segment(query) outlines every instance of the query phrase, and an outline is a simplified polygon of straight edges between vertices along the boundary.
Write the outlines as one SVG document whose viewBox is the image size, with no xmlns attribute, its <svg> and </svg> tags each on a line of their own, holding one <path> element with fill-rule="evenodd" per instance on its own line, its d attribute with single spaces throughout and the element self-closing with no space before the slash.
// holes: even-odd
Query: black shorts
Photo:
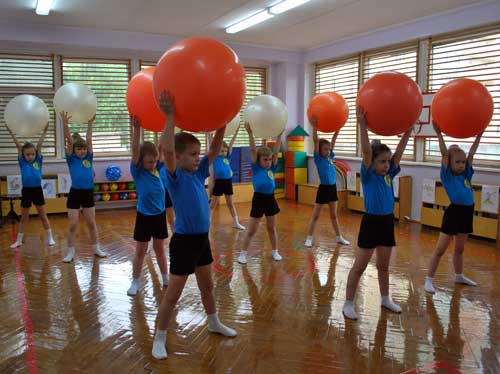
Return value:
<svg viewBox="0 0 500 374">
<path fill-rule="evenodd" d="M 216 179 L 212 193 L 213 196 L 232 195 L 233 195 L 233 192 L 232 179 Z"/>
<path fill-rule="evenodd" d="M 336 184 L 330 185 L 328 185 L 320 184 L 317 191 L 317 194 L 315 203 L 318 204 L 327 204 L 331 202 L 335 202 L 338 201 L 337 189 Z"/>
<path fill-rule="evenodd" d="M 42 188 L 41 186 L 37 187 L 22 187 L 21 208 L 30 208 L 33 204 L 36 206 L 41 206 L 45 205 L 45 202 Z"/>
<path fill-rule="evenodd" d="M 86 208 L 90 208 L 95 206 L 94 195 L 94 189 L 79 189 L 71 188 L 67 200 L 67 209 L 80 209 L 80 207 Z"/>
<path fill-rule="evenodd" d="M 474 205 L 468 206 L 460 205 L 451 203 L 446 209 L 443 218 L 441 228 L 441 232 L 442 232 L 448 235 L 469 234 L 473 232 L 473 227 Z"/>
<path fill-rule="evenodd" d="M 396 245 L 394 233 L 394 214 L 382 215 L 374 215 L 365 213 L 361 222 L 357 245 L 361 248 L 366 249 L 371 249 L 379 246 L 392 247 Z"/>
<path fill-rule="evenodd" d="M 173 202 L 172 201 L 169 193 L 167 189 L 165 187 L 165 208 L 169 208 L 173 206 Z"/>
<path fill-rule="evenodd" d="M 273 216 L 279 213 L 280 209 L 274 196 L 274 194 L 266 194 L 255 192 L 252 199 L 252 206 L 250 216 L 254 218 L 261 218 L 263 215 L 268 216 Z"/>
<path fill-rule="evenodd" d="M 168 237 L 168 232 L 165 211 L 157 215 L 148 216 L 141 213 L 137 212 L 135 225 L 134 232 L 134 240 L 141 242 L 149 242 L 152 237 L 156 239 L 164 239 Z"/>
<path fill-rule="evenodd" d="M 174 233 L 170 241 L 169 249 L 170 261 L 170 273 L 176 275 L 189 275 L 194 273 L 197 267 L 199 267 L 211 264 L 213 261 L 208 233 L 198 234 L 182 234 Z"/>
</svg>

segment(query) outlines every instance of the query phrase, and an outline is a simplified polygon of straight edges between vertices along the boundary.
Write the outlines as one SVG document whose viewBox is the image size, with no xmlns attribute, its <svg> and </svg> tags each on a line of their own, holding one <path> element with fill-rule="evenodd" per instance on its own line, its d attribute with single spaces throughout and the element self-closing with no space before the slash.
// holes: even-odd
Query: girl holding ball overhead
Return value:
<svg viewBox="0 0 500 374">
<path fill-rule="evenodd" d="M 365 117 L 366 113 L 362 107 L 358 107 L 357 111 L 362 149 L 362 161 L 360 169 L 361 181 L 364 193 L 364 203 L 366 212 L 362 219 L 358 239 L 358 250 L 355 261 L 349 273 L 347 282 L 346 299 L 343 309 L 343 313 L 346 318 L 355 320 L 358 318 L 354 308 L 354 298 L 359 281 L 375 250 L 377 255 L 377 267 L 380 291 L 382 299 L 381 306 L 393 312 L 400 313 L 402 308 L 392 301 L 389 295 L 389 274 L 388 269 L 393 246 L 395 246 L 394 227 L 394 195 L 392 183 L 393 179 L 400 171 L 400 161 L 411 134 L 411 128 L 404 133 L 393 156 L 389 147 L 375 140 L 370 144 Z"/>
<path fill-rule="evenodd" d="M 22 181 L 21 218 L 16 240 L 10 247 L 14 249 L 22 245 L 26 225 L 29 219 L 29 213 L 32 203 L 36 207 L 38 214 L 47 233 L 47 244 L 52 247 L 55 243 L 45 209 L 45 202 L 41 185 L 43 156 L 42 155 L 42 145 L 50 123 L 47 123 L 38 141 L 37 146 L 29 142 L 24 143 L 22 147 L 15 135 L 6 124 L 7 130 L 11 136 L 18 151 L 18 159 L 21 172 Z"/>
<path fill-rule="evenodd" d="M 67 204 L 69 224 L 68 237 L 68 250 L 66 255 L 63 260 L 66 263 L 71 263 L 75 255 L 75 249 L 74 244 L 80 209 L 82 210 L 89 233 L 95 256 L 100 257 L 107 257 L 106 253 L 101 250 L 98 240 L 98 234 L 95 219 L 94 184 L 93 158 L 92 145 L 92 129 L 95 116 L 88 121 L 87 128 L 86 141 L 77 133 L 71 135 L 69 127 L 69 121 L 71 118 L 67 112 L 60 112 L 61 115 L 66 143 L 66 160 L 69 168 L 72 184 L 68 197 Z"/>
<path fill-rule="evenodd" d="M 332 225 L 336 233 L 336 242 L 343 245 L 348 245 L 350 244 L 341 234 L 337 216 L 337 201 L 336 172 L 333 160 L 335 156 L 333 150 L 339 131 L 335 132 L 330 142 L 324 139 L 318 139 L 317 122 L 316 118 L 312 117 L 311 123 L 313 131 L 314 153 L 314 161 L 318 171 L 320 182 L 313 212 L 308 227 L 308 231 L 305 246 L 310 248 L 313 244 L 313 234 L 315 226 L 321 212 L 323 205 L 327 204 L 329 208 Z"/>
<path fill-rule="evenodd" d="M 430 261 L 428 273 L 425 281 L 424 290 L 432 294 L 436 293 L 433 283 L 433 279 L 441 258 L 454 238 L 455 244 L 453 262 L 455 273 L 455 282 L 471 286 L 477 286 L 476 282 L 463 275 L 463 255 L 465 243 L 469 234 L 473 232 L 474 198 L 471 182 L 474 171 L 472 167 L 473 158 L 479 146 L 482 132 L 478 134 L 467 155 L 463 150 L 456 145 L 452 145 L 447 148 L 440 129 L 437 124 L 433 123 L 439 141 L 439 145 L 442 156 L 441 173 L 440 171 L 441 181 L 451 203 L 444 213 L 441 230 L 435 251 Z"/>
</svg>

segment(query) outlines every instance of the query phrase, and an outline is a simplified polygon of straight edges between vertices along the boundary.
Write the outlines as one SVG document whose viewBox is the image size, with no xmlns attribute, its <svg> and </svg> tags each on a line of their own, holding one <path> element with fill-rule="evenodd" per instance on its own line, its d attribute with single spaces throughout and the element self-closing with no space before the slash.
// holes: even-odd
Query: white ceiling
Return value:
<svg viewBox="0 0 500 374">
<path fill-rule="evenodd" d="M 5 20 L 26 23 L 36 23 L 115 30 L 132 31 L 177 36 L 188 36 L 201 35 L 213 37 L 221 40 L 282 48 L 302 50 L 358 34 L 465 6 L 471 4 L 482 2 L 481 0 L 314 0 L 256 26 L 233 35 L 229 35 L 224 32 L 224 27 L 261 8 L 274 4 L 277 0 L 98 0 L 54 0 L 54 6 L 49 16 L 37 16 L 33 10 L 37 0 L 1 0 L 0 5 L 0 20 Z"/>
</svg>

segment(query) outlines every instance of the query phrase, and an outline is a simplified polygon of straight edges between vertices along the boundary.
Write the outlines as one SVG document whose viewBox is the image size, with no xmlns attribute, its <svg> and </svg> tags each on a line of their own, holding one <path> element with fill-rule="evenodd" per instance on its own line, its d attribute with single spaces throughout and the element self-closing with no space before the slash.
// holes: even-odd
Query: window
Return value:
<svg viewBox="0 0 500 374">
<path fill-rule="evenodd" d="M 480 146 L 474 159 L 484 165 L 497 165 L 500 158 L 500 39 L 500 28 L 497 24 L 494 28 L 486 29 L 479 31 L 465 33 L 458 35 L 435 38 L 430 40 L 430 62 L 428 78 L 428 90 L 433 92 L 438 90 L 443 85 L 453 79 L 464 77 L 472 78 L 484 84 L 494 99 L 494 112 L 492 120 L 483 135 Z M 440 155 L 437 139 L 433 138 L 427 138 L 425 146 L 425 160 L 439 161 Z M 459 139 L 444 137 L 447 144 L 457 144 L 467 151 L 475 139 Z"/>
<path fill-rule="evenodd" d="M 128 60 L 106 60 L 92 59 L 62 58 L 62 73 L 63 83 L 76 82 L 84 84 L 93 90 L 97 97 L 98 103 L 97 114 L 93 131 L 93 148 L 95 155 L 99 157 L 125 155 L 130 155 L 130 124 L 126 101 L 126 92 L 130 76 L 130 64 Z M 86 124 L 71 124 L 71 131 L 81 133 L 85 138 Z"/>
<path fill-rule="evenodd" d="M 395 71 L 403 73 L 417 82 L 417 59 L 418 43 L 416 42 L 409 45 L 386 49 L 380 51 L 368 52 L 363 55 L 363 83 L 376 74 L 389 71 Z M 370 139 L 377 138 L 390 147 L 394 152 L 399 142 L 400 136 L 388 136 L 390 137 L 376 135 L 369 131 Z M 415 159 L 414 146 L 415 138 L 410 138 L 404 153 L 404 158 L 409 159 Z"/>
<path fill-rule="evenodd" d="M 249 140 L 248 135 L 244 127 L 245 119 L 245 110 L 249 102 L 255 97 L 266 94 L 267 90 L 267 71 L 265 68 L 251 67 L 245 67 L 246 87 L 246 95 L 240 113 L 240 127 L 235 141 L 234 146 L 249 146 Z M 255 140 L 256 144 L 263 144 L 263 139 L 257 138 Z M 224 138 L 228 145 L 231 140 L 232 136 Z"/>
<path fill-rule="evenodd" d="M 0 160 L 13 160 L 17 158 L 17 150 L 10 136 L 4 126 L 4 120 L 3 113 L 8 102 L 14 97 L 21 94 L 31 94 L 37 96 L 44 101 L 48 108 L 50 116 L 49 125 L 49 129 L 46 135 L 42 152 L 44 156 L 51 157 L 56 157 L 56 151 L 55 143 L 56 133 L 54 123 L 54 113 L 52 103 L 54 92 L 54 80 L 53 57 L 49 56 L 23 55 L 16 55 L 0 54 L 0 114 L 2 112 L 0 130 Z M 38 140 L 38 135 L 34 137 L 19 137 L 18 140 L 22 143 L 26 141 L 30 141 L 36 144 Z"/>
<path fill-rule="evenodd" d="M 335 150 L 336 154 L 351 155 L 355 156 L 357 153 L 357 127 L 355 101 L 359 86 L 359 56 L 344 59 L 315 65 L 315 94 L 330 91 L 334 91 L 342 95 L 349 105 L 349 117 L 347 122 L 341 130 L 337 139 Z M 330 138 L 331 134 L 319 132 L 319 136 Z"/>
</svg>

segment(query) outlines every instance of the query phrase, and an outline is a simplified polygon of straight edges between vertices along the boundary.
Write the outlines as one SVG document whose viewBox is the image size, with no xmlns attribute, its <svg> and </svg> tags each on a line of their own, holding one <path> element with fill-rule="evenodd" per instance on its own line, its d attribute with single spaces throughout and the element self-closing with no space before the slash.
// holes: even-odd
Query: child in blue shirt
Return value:
<svg viewBox="0 0 500 374">
<path fill-rule="evenodd" d="M 455 239 L 455 247 L 453 261 L 455 273 L 455 282 L 471 286 L 477 286 L 476 282 L 463 275 L 463 253 L 468 234 L 473 233 L 474 200 L 474 196 L 471 184 L 471 180 L 474 172 L 472 166 L 473 158 L 479 146 L 482 133 L 477 136 L 469 151 L 468 157 L 457 145 L 451 145 L 448 149 L 437 124 L 433 123 L 439 142 L 442 159 L 440 178 L 451 203 L 445 211 L 442 222 L 441 230 L 435 251 L 430 261 L 428 273 L 424 285 L 424 290 L 432 294 L 436 293 L 433 283 L 433 278 L 442 257 L 452 240 Z"/>
<path fill-rule="evenodd" d="M 210 206 L 212 213 L 218 204 L 221 196 L 224 195 L 230 213 L 233 219 L 233 227 L 240 230 L 244 230 L 246 228 L 239 223 L 237 214 L 232 197 L 233 193 L 232 178 L 233 173 L 231 169 L 230 162 L 232 148 L 237 136 L 239 127 L 235 132 L 229 144 L 223 141 L 220 153 L 215 159 L 212 166 L 213 170 L 213 175 L 211 175 L 215 180 L 212 191 Z"/>
<path fill-rule="evenodd" d="M 313 117 L 311 123 L 313 131 L 314 155 L 314 161 L 317 168 L 320 180 L 320 184 L 318 188 L 315 204 L 311 218 L 308 227 L 307 237 L 305 243 L 305 247 L 312 247 L 313 241 L 313 235 L 316 224 L 324 204 L 328 204 L 329 208 L 332 225 L 336 233 L 336 242 L 345 245 L 351 244 L 342 237 L 337 216 L 337 202 L 338 200 L 336 182 L 336 171 L 333 160 L 335 155 L 333 151 L 339 132 L 334 133 L 330 142 L 324 139 L 318 139 L 317 126 L 316 118 Z"/>
<path fill-rule="evenodd" d="M 224 135 L 225 127 L 217 130 L 207 155 L 200 160 L 200 141 L 194 136 L 186 132 L 182 132 L 174 135 L 174 99 L 166 92 L 162 92 L 160 96 L 160 107 L 166 117 L 166 123 L 162 137 L 162 141 L 167 177 L 167 187 L 172 198 L 175 214 L 174 233 L 170 242 L 170 283 L 162 299 L 157 320 L 157 328 L 153 343 L 152 354 L 155 359 L 167 359 L 166 340 L 166 330 L 169 324 L 175 306 L 181 295 L 189 275 L 195 273 L 203 304 L 207 315 L 209 331 L 231 337 L 236 336 L 236 331 L 222 324 L 219 319 L 216 310 L 211 271 L 212 256 L 208 235 L 210 224 L 210 208 L 203 181 L 209 176 L 209 167 L 220 151 Z"/>
<path fill-rule="evenodd" d="M 43 142 L 48 129 L 49 123 L 47 123 L 38 141 L 36 148 L 34 144 L 27 142 L 22 146 L 8 126 L 6 125 L 7 130 L 11 136 L 18 151 L 18 160 L 20 168 L 22 180 L 21 203 L 21 218 L 16 240 L 10 247 L 14 249 L 22 245 L 26 225 L 29 220 L 29 212 L 33 203 L 45 229 L 47 234 L 47 244 L 51 246 L 55 245 L 49 221 L 44 207 L 45 202 L 41 185 L 42 175 L 42 164 L 43 162 L 42 149 Z"/>
<path fill-rule="evenodd" d="M 133 118 L 131 133 L 132 145 L 131 143 L 132 157 L 130 170 L 136 186 L 137 196 L 137 211 L 134 232 L 134 239 L 136 243 L 136 251 L 133 262 L 133 280 L 127 292 L 128 296 L 135 296 L 140 286 L 139 280 L 144 260 L 151 238 L 153 238 L 153 247 L 161 273 L 164 286 L 168 286 L 168 277 L 166 260 L 164 250 L 164 241 L 168 236 L 165 208 L 165 188 L 160 173 L 164 166 L 158 159 L 158 150 L 154 143 L 146 141 L 140 146 L 140 124 L 138 118 Z"/>
<path fill-rule="evenodd" d="M 64 133 L 66 144 L 66 158 L 71 178 L 72 184 L 68 196 L 67 203 L 69 227 L 68 232 L 68 250 L 66 255 L 63 260 L 66 263 L 71 263 L 75 255 L 75 250 L 74 243 L 79 216 L 80 209 L 81 209 L 89 232 L 95 255 L 99 257 L 107 257 L 106 253 L 100 248 L 95 218 L 94 185 L 93 155 L 92 150 L 92 132 L 95 116 L 89 120 L 87 126 L 86 141 L 77 133 L 71 134 L 69 128 L 69 120 L 72 118 L 65 112 L 61 112 Z"/>
<path fill-rule="evenodd" d="M 348 275 L 346 294 L 346 299 L 343 309 L 343 313 L 346 318 L 356 320 L 357 316 L 354 307 L 354 298 L 360 278 L 367 266 L 375 250 L 377 254 L 377 267 L 380 291 L 382 300 L 381 305 L 392 312 L 401 313 L 401 307 L 393 302 L 389 295 L 389 266 L 392 249 L 395 245 L 394 228 L 394 194 L 392 181 L 400 171 L 400 161 L 411 134 L 411 128 L 403 134 L 395 152 L 392 157 L 390 149 L 379 141 L 374 141 L 370 144 L 366 122 L 364 108 L 358 107 L 357 112 L 361 142 L 362 154 L 362 161 L 360 169 L 361 182 L 364 193 L 365 214 L 362 219 L 358 239 L 358 249 L 355 261 Z"/>
<path fill-rule="evenodd" d="M 253 133 L 249 123 L 245 123 L 245 127 L 248 132 L 251 150 L 251 159 L 252 181 L 254 189 L 254 194 L 252 200 L 252 206 L 250 214 L 250 221 L 248 231 L 243 243 L 242 250 L 238 258 L 240 264 L 247 264 L 247 251 L 251 240 L 256 233 L 262 216 L 266 216 L 267 229 L 272 248 L 272 256 L 275 261 L 281 261 L 282 257 L 278 251 L 278 242 L 276 226 L 276 217 L 280 210 L 274 195 L 275 187 L 275 173 L 277 168 L 278 154 L 281 143 L 281 133 L 277 138 L 274 147 L 273 153 L 266 147 L 256 149 Z"/>
</svg>

